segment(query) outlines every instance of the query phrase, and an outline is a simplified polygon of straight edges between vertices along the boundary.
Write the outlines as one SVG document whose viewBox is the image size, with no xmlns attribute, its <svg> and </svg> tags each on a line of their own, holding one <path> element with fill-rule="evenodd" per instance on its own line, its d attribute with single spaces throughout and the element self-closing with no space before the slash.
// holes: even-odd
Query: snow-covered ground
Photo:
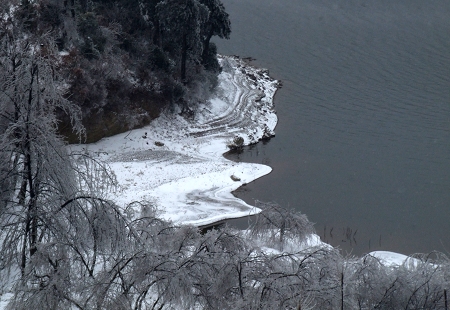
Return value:
<svg viewBox="0 0 450 310">
<path fill-rule="evenodd" d="M 179 224 L 188 224 L 202 226 L 228 219 L 246 216 L 261 211 L 256 208 L 233 196 L 231 192 L 239 187 L 271 172 L 271 167 L 259 164 L 231 162 L 222 156 L 229 150 L 227 146 L 236 136 L 244 138 L 245 144 L 257 143 L 261 138 L 273 135 L 277 120 L 273 99 L 279 83 L 270 77 L 267 70 L 255 68 L 237 57 L 224 56 L 219 58 L 224 71 L 219 76 L 219 83 L 216 94 L 207 102 L 199 104 L 194 117 L 190 119 L 181 116 L 176 113 L 164 114 L 145 127 L 104 139 L 96 143 L 84 145 L 71 145 L 72 150 L 87 152 L 108 163 L 117 176 L 118 188 L 110 197 L 123 207 L 135 201 L 148 201 L 156 205 L 162 218 L 169 219 Z M 408 257 L 392 252 L 379 251 L 371 253 L 388 265 L 394 264 L 401 265 Z M 329 246 L 322 243 L 319 236 L 313 234 L 300 248 L 320 245 Z"/>
<path fill-rule="evenodd" d="M 87 152 L 107 162 L 115 173 L 119 184 L 118 190 L 110 197 L 119 204 L 124 206 L 134 201 L 148 201 L 155 204 L 161 213 L 161 217 L 179 223 L 201 226 L 230 218 L 241 217 L 260 211 L 240 200 L 234 197 L 231 192 L 241 186 L 271 172 L 271 168 L 264 165 L 232 162 L 221 156 L 228 150 L 227 145 L 237 136 L 242 137 L 246 144 L 255 143 L 262 138 L 273 135 L 277 120 L 273 105 L 273 97 L 276 91 L 278 82 L 269 77 L 267 70 L 253 68 L 237 57 L 220 57 L 223 70 L 219 77 L 219 84 L 216 94 L 208 102 L 200 103 L 194 116 L 189 119 L 176 113 L 164 114 L 145 127 L 104 139 L 94 144 L 70 146 L 73 150 Z"/>
<path fill-rule="evenodd" d="M 382 264 L 386 266 L 400 266 L 404 264 L 412 266 L 416 266 L 419 265 L 420 261 L 418 259 L 414 258 L 401 254 L 393 252 L 387 251 L 373 251 L 366 255 L 370 255 L 379 259 Z"/>
</svg>

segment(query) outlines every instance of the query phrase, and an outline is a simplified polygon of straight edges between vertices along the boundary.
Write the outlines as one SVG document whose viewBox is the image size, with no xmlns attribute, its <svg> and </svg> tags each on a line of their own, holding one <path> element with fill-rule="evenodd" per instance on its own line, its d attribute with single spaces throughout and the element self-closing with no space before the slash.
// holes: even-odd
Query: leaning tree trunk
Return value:
<svg viewBox="0 0 450 310">
<path fill-rule="evenodd" d="M 208 58 L 210 42 L 211 39 L 213 34 L 212 29 L 208 34 L 203 42 L 203 47 L 202 58 L 203 64 L 205 64 Z"/>
</svg>

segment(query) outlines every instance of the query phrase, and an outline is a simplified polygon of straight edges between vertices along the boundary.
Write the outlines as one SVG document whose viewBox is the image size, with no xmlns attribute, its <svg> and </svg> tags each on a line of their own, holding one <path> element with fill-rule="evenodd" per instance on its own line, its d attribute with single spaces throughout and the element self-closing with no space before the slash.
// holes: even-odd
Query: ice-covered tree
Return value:
<svg viewBox="0 0 450 310">
<path fill-rule="evenodd" d="M 71 115 L 74 124 L 79 124 L 78 111 L 64 99 L 54 80 L 55 73 L 51 64 L 53 62 L 50 44 L 44 37 L 38 40 L 23 37 L 13 31 L 14 25 L 8 24 L 2 32 L 0 46 L 1 80 L 0 89 L 2 127 L 0 141 L 0 150 L 3 159 L 2 164 L 3 181 L 9 186 L 5 186 L 2 194 L 5 206 L 2 215 L 8 228 L 13 229 L 14 225 L 9 225 L 10 221 L 16 224 L 22 223 L 17 233 L 24 235 L 19 238 L 14 237 L 16 231 L 6 235 L 16 241 L 20 249 L 20 267 L 23 274 L 31 256 L 36 252 L 42 226 L 40 220 L 41 206 L 54 204 L 57 200 L 62 201 L 69 199 L 76 193 L 75 175 L 61 139 L 58 135 L 56 114 L 58 110 L 65 111 Z M 2 241 L 8 242 L 8 237 Z"/>
<path fill-rule="evenodd" d="M 273 203 L 265 203 L 257 201 L 256 206 L 263 211 L 256 215 L 250 227 L 249 232 L 250 236 L 264 240 L 269 245 L 281 251 L 285 249 L 286 243 L 304 240 L 315 231 L 312 224 L 305 215 L 292 209 L 284 208 L 277 204 Z"/>
<path fill-rule="evenodd" d="M 107 167 L 93 160 L 86 154 L 70 155 L 62 138 L 58 133 L 58 114 L 67 114 L 76 133 L 82 136 L 83 130 L 80 124 L 79 110 L 64 97 L 64 86 L 58 76 L 58 59 L 52 38 L 45 36 L 36 37 L 26 31 L 22 24 L 8 15 L 10 11 L 3 11 L 0 30 L 0 196 L 0 277 L 9 277 L 13 286 L 14 297 L 11 301 L 11 308 L 18 309 L 43 308 L 51 309 L 66 308 L 70 305 L 80 305 L 84 285 L 98 283 L 99 276 L 120 253 L 119 249 L 127 235 L 126 223 L 120 210 L 104 196 L 109 185 L 113 186 L 114 179 Z"/>
</svg>

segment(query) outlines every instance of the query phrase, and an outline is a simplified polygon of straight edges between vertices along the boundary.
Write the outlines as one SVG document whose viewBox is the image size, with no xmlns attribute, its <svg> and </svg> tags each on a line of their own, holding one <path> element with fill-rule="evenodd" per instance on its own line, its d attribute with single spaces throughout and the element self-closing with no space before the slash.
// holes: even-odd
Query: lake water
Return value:
<svg viewBox="0 0 450 310">
<path fill-rule="evenodd" d="M 254 64 L 269 69 L 273 77 L 282 80 L 283 88 L 278 91 L 275 100 L 279 121 L 275 139 L 246 148 L 244 153 L 232 158 L 244 161 L 268 164 L 274 169 L 272 173 L 238 190 L 235 195 L 252 204 L 256 200 L 271 201 L 300 210 L 314 223 L 318 234 L 327 242 L 358 255 L 375 250 L 389 250 L 407 254 L 437 250 L 450 253 L 450 0 L 222 0 L 231 17 L 233 33 L 230 40 L 217 41 L 219 53 L 255 57 Z"/>
</svg>

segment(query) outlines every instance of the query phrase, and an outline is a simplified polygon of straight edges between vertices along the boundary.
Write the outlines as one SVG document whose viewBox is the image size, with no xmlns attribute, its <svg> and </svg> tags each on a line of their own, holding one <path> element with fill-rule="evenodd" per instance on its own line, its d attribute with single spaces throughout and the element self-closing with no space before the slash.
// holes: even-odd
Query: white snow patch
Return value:
<svg viewBox="0 0 450 310">
<path fill-rule="evenodd" d="M 387 251 L 374 251 L 367 254 L 372 256 L 378 258 L 383 265 L 388 266 L 394 267 L 396 266 L 400 266 L 404 264 L 415 266 L 417 266 L 420 262 L 418 259 L 414 258 L 401 254 L 393 252 Z"/>
</svg>

